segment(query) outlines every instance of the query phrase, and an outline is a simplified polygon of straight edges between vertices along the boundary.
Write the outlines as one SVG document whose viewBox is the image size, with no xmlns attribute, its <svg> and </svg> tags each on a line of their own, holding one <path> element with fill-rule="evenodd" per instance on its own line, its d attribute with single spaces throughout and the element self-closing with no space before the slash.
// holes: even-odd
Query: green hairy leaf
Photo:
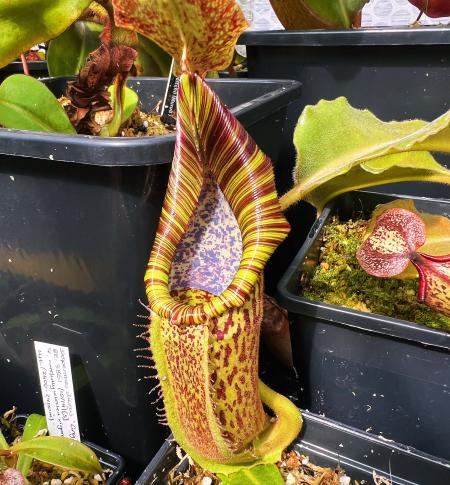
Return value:
<svg viewBox="0 0 450 485">
<path fill-rule="evenodd" d="M 24 428 L 21 442 L 27 441 L 36 437 L 40 431 L 45 430 L 47 427 L 46 417 L 38 414 L 31 414 L 27 419 Z M 25 478 L 27 475 L 33 460 L 33 458 L 20 452 L 17 463 L 16 468 Z"/>
<path fill-rule="evenodd" d="M 336 28 L 351 28 L 357 15 L 369 0 L 270 0 L 275 12 L 286 29 L 296 30 L 301 29 Z"/>
<path fill-rule="evenodd" d="M 274 485 L 284 485 L 284 481 L 277 466 L 274 464 L 266 464 L 253 467 L 254 468 L 243 468 L 238 472 L 228 475 L 228 476 L 220 474 L 218 475 L 222 485 L 265 485 L 269 484 Z"/>
<path fill-rule="evenodd" d="M 20 453 L 47 463 L 64 468 L 92 473 L 102 473 L 102 468 L 94 452 L 85 445 L 75 440 L 63 437 L 47 436 L 43 436 L 20 442 L 10 447 L 10 450 L 14 453 Z"/>
<path fill-rule="evenodd" d="M 68 28 L 65 32 L 55 39 L 50 42 L 47 55 L 47 63 L 50 76 L 61 76 L 76 75 L 84 64 L 89 53 L 95 50 L 100 44 L 99 35 L 102 31 L 102 26 L 93 22 L 79 21 Z"/>
<path fill-rule="evenodd" d="M 341 193 L 365 187 L 401 181 L 424 181 L 450 183 L 450 171 L 438 163 L 428 151 L 450 152 L 450 111 L 431 122 L 420 120 L 383 122 L 370 112 L 353 108 L 344 97 L 332 101 L 320 101 L 316 106 L 307 106 L 301 115 L 294 134 L 294 141 L 297 151 L 297 160 L 294 172 L 294 188 L 280 199 L 283 209 L 301 199 L 308 201 L 320 212 L 327 202 Z"/>
<path fill-rule="evenodd" d="M 4 66 L 18 57 L 21 53 L 26 51 L 34 45 L 55 38 L 68 28 L 90 4 L 92 0 L 0 0 L 0 30 L 1 34 L 0 47 L 0 67 Z"/>
<path fill-rule="evenodd" d="M 9 128 L 17 129 L 63 133 L 76 133 L 65 112 L 56 98 L 43 83 L 29 76 L 21 74 L 18 74 L 7 77 L 0 86 L 0 125 Z"/>
</svg>

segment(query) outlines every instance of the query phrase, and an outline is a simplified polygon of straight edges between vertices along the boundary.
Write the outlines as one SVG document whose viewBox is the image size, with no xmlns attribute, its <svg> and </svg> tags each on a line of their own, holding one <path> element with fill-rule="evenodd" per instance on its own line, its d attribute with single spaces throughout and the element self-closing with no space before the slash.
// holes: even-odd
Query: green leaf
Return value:
<svg viewBox="0 0 450 485">
<path fill-rule="evenodd" d="M 138 35 L 139 46 L 138 49 L 138 56 L 135 63 L 138 69 L 138 74 L 141 76 L 158 76 L 167 77 L 170 71 L 171 62 L 171 58 L 164 50 L 151 40 L 141 35 Z"/>
<path fill-rule="evenodd" d="M 5 437 L 3 434 L 1 428 L 0 431 L 0 450 L 7 450 L 9 447 Z M 2 466 L 6 466 L 6 463 L 4 458 L 2 457 L 4 456 L 0 456 L 0 469 Z"/>
<path fill-rule="evenodd" d="M 137 105 L 138 101 L 138 96 L 134 91 L 127 87 L 118 85 L 116 79 L 115 83 L 108 88 L 111 98 L 111 105 L 113 112 L 113 117 L 109 124 L 103 126 L 99 134 L 106 137 L 117 136 L 117 135 L 122 124 L 130 117 Z M 117 102 L 117 92 L 121 93 L 122 101 Z"/>
<path fill-rule="evenodd" d="M 76 133 L 67 116 L 64 110 L 56 98 L 44 84 L 36 79 L 22 74 L 18 74 L 7 77 L 0 86 L 0 124 L 7 128 L 40 131 L 64 133 Z"/>
<path fill-rule="evenodd" d="M 0 449 L 8 449 L 9 447 L 7 442 L 1 430 L 0 431 Z"/>
<path fill-rule="evenodd" d="M 95 50 L 100 44 L 99 35 L 102 31 L 102 26 L 93 22 L 82 21 L 78 21 L 68 28 L 64 33 L 49 43 L 47 55 L 47 63 L 50 76 L 65 76 L 78 74 L 81 68 L 84 64 L 89 53 Z"/>
<path fill-rule="evenodd" d="M 0 428 L 0 450 L 5 450 L 9 448 L 9 446 Z M 6 466 L 6 463 L 4 458 L 2 457 L 0 457 L 0 465 L 5 466 Z"/>
<path fill-rule="evenodd" d="M 337 195 L 354 189 L 400 181 L 424 181 L 450 183 L 450 171 L 435 161 L 429 151 L 450 152 L 450 111 L 431 122 L 420 120 L 384 122 L 375 117 L 370 111 L 354 109 L 344 97 L 331 101 L 320 101 L 317 105 L 306 107 L 300 118 L 294 134 L 294 141 L 297 151 L 297 161 L 294 173 L 294 188 L 280 199 L 283 209 L 301 199 L 308 201 L 320 211 L 328 201 Z"/>
<path fill-rule="evenodd" d="M 28 417 L 24 426 L 21 442 L 27 441 L 35 437 L 42 430 L 47 428 L 47 424 L 45 416 L 37 414 L 32 414 L 28 416 Z M 16 467 L 17 470 L 20 471 L 23 476 L 26 477 L 30 468 L 33 458 L 20 452 L 18 459 Z"/>
<path fill-rule="evenodd" d="M 47 463 L 67 469 L 82 471 L 90 473 L 102 473 L 102 468 L 94 452 L 85 445 L 75 440 L 63 437 L 48 436 L 44 436 L 23 441 L 11 446 L 10 450 L 14 453 L 20 453 Z"/>
<path fill-rule="evenodd" d="M 355 18 L 364 6 L 370 0 L 270 0 L 273 7 L 278 17 L 286 29 L 296 30 L 305 29 L 330 28 L 351 28 Z"/>
<path fill-rule="evenodd" d="M 326 22 L 338 26 L 350 28 L 352 24 L 352 20 L 357 12 L 359 12 L 366 3 L 368 3 L 368 0 L 336 0 L 331 2 L 328 0 L 305 0 L 305 3 L 320 17 Z"/>
<path fill-rule="evenodd" d="M 266 464 L 253 467 L 254 468 L 243 468 L 238 472 L 228 475 L 219 474 L 218 477 L 221 481 L 221 485 L 268 485 L 266 484 L 275 485 L 284 485 L 284 481 L 277 466 L 273 464 Z"/>
<path fill-rule="evenodd" d="M 131 116 L 135 109 L 139 101 L 137 93 L 133 90 L 131 88 L 125 87 L 123 93 L 123 99 L 122 116 L 120 124 L 123 124 Z M 115 94 L 114 85 L 110 85 L 108 89 L 111 97 L 111 105 L 113 109 L 115 109 L 116 103 L 116 99 Z"/>
<path fill-rule="evenodd" d="M 13 0 L 0 0 L 0 30 L 1 34 L 0 47 L 0 67 L 4 66 L 34 45 L 47 41 L 56 37 L 66 30 L 90 4 L 92 0 Z"/>
</svg>

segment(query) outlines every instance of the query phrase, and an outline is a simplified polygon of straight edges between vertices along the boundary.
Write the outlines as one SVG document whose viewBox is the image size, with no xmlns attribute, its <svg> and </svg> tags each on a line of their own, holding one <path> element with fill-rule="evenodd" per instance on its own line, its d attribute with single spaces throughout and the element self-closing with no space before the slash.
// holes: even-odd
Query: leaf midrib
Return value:
<svg viewBox="0 0 450 485">
<path fill-rule="evenodd" d="M 343 23 L 346 28 L 349 28 L 350 26 L 350 21 L 349 16 L 346 9 L 344 4 L 344 0 L 339 0 L 339 4 L 338 6 L 341 12 L 342 18 Z"/>
<path fill-rule="evenodd" d="M 16 104 L 12 103 L 0 98 L 0 107 L 3 106 L 10 109 L 20 115 L 31 120 L 34 123 L 46 131 L 58 131 L 58 129 L 53 126 L 49 124 L 44 122 L 36 116 L 33 112 L 26 109 Z"/>
</svg>

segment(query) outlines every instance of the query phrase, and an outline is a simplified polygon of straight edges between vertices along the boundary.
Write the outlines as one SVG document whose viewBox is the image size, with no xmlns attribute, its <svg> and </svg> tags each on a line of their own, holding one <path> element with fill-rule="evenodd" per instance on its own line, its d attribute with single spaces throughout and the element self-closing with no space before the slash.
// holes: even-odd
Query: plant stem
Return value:
<svg viewBox="0 0 450 485">
<path fill-rule="evenodd" d="M 413 25 L 418 23 L 424 13 L 424 11 L 420 11 L 419 15 L 418 16 L 413 24 Z"/>
<path fill-rule="evenodd" d="M 29 76 L 30 75 L 29 68 L 26 57 L 24 53 L 21 54 L 21 58 L 24 74 Z"/>
<path fill-rule="evenodd" d="M 293 188 L 289 190 L 289 191 L 279 198 L 279 201 L 282 211 L 284 211 L 292 205 L 301 200 L 303 196 L 302 192 L 301 191 L 298 186 L 294 186 Z"/>
</svg>

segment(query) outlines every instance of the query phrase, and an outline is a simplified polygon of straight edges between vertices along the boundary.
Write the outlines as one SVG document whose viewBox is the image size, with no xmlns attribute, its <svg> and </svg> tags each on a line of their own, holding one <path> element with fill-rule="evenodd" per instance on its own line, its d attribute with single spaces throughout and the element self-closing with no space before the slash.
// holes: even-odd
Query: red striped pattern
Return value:
<svg viewBox="0 0 450 485">
<path fill-rule="evenodd" d="M 265 264 L 276 247 L 287 235 L 289 226 L 281 211 L 274 185 L 271 161 L 257 146 L 250 136 L 208 86 L 203 79 L 195 74 L 183 74 L 180 79 L 180 86 L 178 95 L 177 136 L 173 164 L 159 226 L 145 277 L 146 289 L 151 310 L 163 318 L 167 318 L 176 323 L 191 324 L 205 323 L 209 318 L 220 316 L 229 308 L 240 307 L 251 294 Z M 233 280 L 221 295 L 212 297 L 210 301 L 197 305 L 189 305 L 171 297 L 169 285 L 170 266 L 177 247 L 188 227 L 190 219 L 197 205 L 206 171 L 211 173 L 228 201 L 241 230 L 243 249 L 241 264 Z"/>
</svg>

